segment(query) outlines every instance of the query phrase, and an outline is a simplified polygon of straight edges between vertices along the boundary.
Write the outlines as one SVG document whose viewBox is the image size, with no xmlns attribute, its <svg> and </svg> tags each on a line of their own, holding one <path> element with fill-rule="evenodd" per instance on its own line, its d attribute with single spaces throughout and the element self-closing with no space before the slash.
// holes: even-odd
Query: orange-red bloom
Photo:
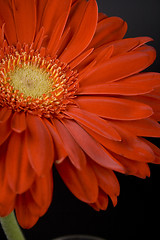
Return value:
<svg viewBox="0 0 160 240">
<path fill-rule="evenodd" d="M 64 0 L 59 5 L 59 0 L 0 0 L 0 7 L 0 190 L 0 216 L 5 216 L 15 209 L 17 218 L 21 226 L 25 228 L 31 228 L 47 210 L 52 200 L 53 183 L 52 172 L 52 167 L 54 163 L 60 175 L 67 186 L 76 197 L 89 204 L 97 210 L 106 209 L 109 196 L 115 206 L 120 189 L 119 184 L 114 171 L 126 174 L 131 174 L 143 178 L 151 174 L 147 162 L 160 163 L 160 150 L 142 137 L 160 137 L 160 127 L 157 122 L 160 118 L 159 92 L 160 88 L 160 73 L 139 73 L 154 62 L 156 54 L 153 48 L 145 44 L 152 39 L 145 37 L 123 39 L 127 29 L 127 24 L 121 19 L 117 17 L 108 17 L 98 12 L 96 0 Z"/>
</svg>

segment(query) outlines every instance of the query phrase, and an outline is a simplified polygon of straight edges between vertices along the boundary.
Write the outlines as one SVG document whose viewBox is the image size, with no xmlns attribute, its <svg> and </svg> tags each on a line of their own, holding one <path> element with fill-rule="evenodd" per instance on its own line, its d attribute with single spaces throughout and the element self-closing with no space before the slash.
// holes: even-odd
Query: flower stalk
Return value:
<svg viewBox="0 0 160 240">
<path fill-rule="evenodd" d="M 25 239 L 21 230 L 18 223 L 17 222 L 14 212 L 11 212 L 8 216 L 4 217 L 0 217 L 0 219 L 1 225 L 3 229 L 8 240 L 25 240 Z"/>
</svg>

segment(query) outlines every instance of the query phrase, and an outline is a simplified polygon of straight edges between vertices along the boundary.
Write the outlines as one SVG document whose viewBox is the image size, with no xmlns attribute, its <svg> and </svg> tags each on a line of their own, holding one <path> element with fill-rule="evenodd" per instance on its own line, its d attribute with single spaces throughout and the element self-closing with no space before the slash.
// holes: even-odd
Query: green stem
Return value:
<svg viewBox="0 0 160 240">
<path fill-rule="evenodd" d="M 17 222 L 14 212 L 12 212 L 12 213 L 5 217 L 0 217 L 0 221 L 3 229 L 5 233 L 8 240 L 25 240 L 25 239 Z"/>
</svg>

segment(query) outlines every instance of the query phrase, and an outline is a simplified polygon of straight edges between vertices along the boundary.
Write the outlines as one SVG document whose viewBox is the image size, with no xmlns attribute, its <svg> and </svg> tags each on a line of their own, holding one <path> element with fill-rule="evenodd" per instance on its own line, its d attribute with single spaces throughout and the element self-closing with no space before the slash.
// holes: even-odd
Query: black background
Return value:
<svg viewBox="0 0 160 240">
<path fill-rule="evenodd" d="M 154 165 L 150 165 L 151 171 L 151 177 L 144 180 L 131 176 L 125 176 L 117 173 L 117 176 L 121 186 L 121 192 L 119 197 L 117 206 L 114 209 L 111 203 L 110 203 L 107 211 L 96 212 L 86 204 L 81 202 L 73 196 L 65 186 L 54 169 L 54 191 L 53 202 L 46 215 L 42 217 L 32 229 L 24 231 L 25 235 L 28 240 L 48 240 L 57 237 L 70 234 L 87 234 L 101 237 L 107 240 L 115 240 L 119 239 L 128 240 L 137 239 L 135 240 L 145 239 L 149 237 L 152 239 L 159 239 L 160 233 L 160 178 L 160 166 Z M 128 31 L 126 37 L 149 36 L 153 38 L 155 41 L 150 44 L 155 47 L 157 51 L 157 59 L 153 65 L 147 70 L 160 72 L 160 0 L 98 0 L 99 11 L 106 13 L 109 16 L 118 16 L 124 19 L 128 24 Z M 1 229 L 0 236 L 0 240 L 6 239 L 5 238 Z M 158 142 L 159 140 L 154 139 L 153 141 L 160 146 Z"/>
</svg>

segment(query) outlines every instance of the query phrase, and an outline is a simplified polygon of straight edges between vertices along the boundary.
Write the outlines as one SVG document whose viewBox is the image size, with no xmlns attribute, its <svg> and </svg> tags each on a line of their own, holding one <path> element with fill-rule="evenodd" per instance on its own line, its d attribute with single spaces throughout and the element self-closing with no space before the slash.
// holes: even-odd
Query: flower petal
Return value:
<svg viewBox="0 0 160 240">
<path fill-rule="evenodd" d="M 127 99 L 111 97 L 93 96 L 83 96 L 76 98 L 76 101 L 79 107 L 85 110 L 93 113 L 105 118 L 121 120 L 133 120 L 146 118 L 152 115 L 153 113 L 152 108 L 149 106 L 145 104 L 141 103 L 137 101 L 132 101 Z"/>
<path fill-rule="evenodd" d="M 41 23 L 41 27 L 42 25 L 45 29 L 45 34 L 48 35 L 49 39 L 50 39 L 52 32 L 56 30 L 53 29 L 57 26 L 55 26 L 62 14 L 62 13 L 66 13 L 66 19 L 64 21 L 64 26 L 68 16 L 68 15 L 70 8 L 71 4 L 71 0 L 69 0 L 61 1 L 61 4 L 59 4 L 59 0 L 48 0 L 45 8 L 44 11 Z M 62 28 L 64 27 L 63 25 Z"/>
<path fill-rule="evenodd" d="M 0 123 L 0 145 L 2 145 L 4 143 L 11 133 L 12 132 L 11 127 L 11 122 L 9 118 L 6 122 L 2 123 Z"/>
<path fill-rule="evenodd" d="M 93 39 L 89 46 L 89 48 L 93 47 L 96 48 L 100 46 L 101 45 L 105 44 L 109 42 L 123 38 L 127 30 L 127 23 L 122 20 L 121 18 L 117 17 L 108 17 L 110 18 L 105 18 L 97 24 L 97 27 L 94 38 Z"/>
<path fill-rule="evenodd" d="M 142 162 L 154 162 L 155 158 L 154 154 L 152 150 L 149 146 L 149 145 L 144 142 L 142 138 L 137 137 L 132 133 L 122 128 L 121 128 L 117 125 L 112 123 L 121 136 L 122 140 L 121 142 L 116 141 L 112 141 L 107 139 L 102 136 L 99 135 L 92 131 L 93 130 L 87 129 L 87 130 L 92 137 L 93 137 L 107 149 L 113 152 L 132 160 L 134 160 Z"/>
<path fill-rule="evenodd" d="M 72 135 L 73 137 L 79 145 L 86 153 L 89 157 L 100 165 L 106 168 L 113 169 L 116 171 L 123 172 L 125 171 L 122 165 L 115 159 L 97 142 L 80 126 L 74 121 L 72 120 L 66 120 L 68 119 L 64 120 L 63 121 L 65 125 Z"/>
<path fill-rule="evenodd" d="M 54 119 L 54 122 L 60 137 L 62 141 L 69 158 L 73 165 L 78 169 L 83 169 L 85 167 L 86 163 L 86 159 L 85 155 L 79 146 L 75 141 L 71 134 L 69 132 L 63 124 L 58 120 Z"/>
<path fill-rule="evenodd" d="M 7 145 L 5 144 L 3 144 L 0 148 L 0 183 L 0 216 L 3 217 L 8 215 L 13 211 L 15 202 L 15 198 L 16 194 L 12 191 L 8 184 L 7 176 L 6 171 L 6 163 L 5 161 L 7 149 Z"/>
<path fill-rule="evenodd" d="M 71 117 L 75 120 L 83 125 L 84 125 L 89 128 L 90 128 L 94 131 L 103 136 L 109 139 L 115 140 L 116 141 L 120 141 L 121 139 L 121 138 L 118 133 L 117 133 L 113 127 L 112 128 L 108 121 L 104 120 L 96 115 L 80 109 L 79 108 L 71 107 L 70 107 L 68 111 L 65 111 L 65 115 L 66 114 Z"/>
<path fill-rule="evenodd" d="M 109 196 L 100 189 L 99 190 L 98 198 L 95 203 L 88 204 L 95 210 L 98 211 L 102 210 L 106 210 L 108 206 L 109 201 L 108 197 Z"/>
<path fill-rule="evenodd" d="M 19 114 L 19 112 L 15 112 L 13 115 L 11 122 L 11 126 L 12 130 L 13 130 L 18 133 L 19 133 L 23 132 L 26 128 L 25 114 L 24 112 L 20 112 Z"/>
<path fill-rule="evenodd" d="M 53 180 L 52 171 L 50 171 L 50 172 L 45 175 L 46 176 L 40 177 L 37 176 L 30 190 L 31 193 L 33 198 L 36 203 L 41 209 L 41 215 L 43 215 L 47 210 L 50 204 L 51 204 L 53 191 Z"/>
<path fill-rule="evenodd" d="M 42 119 L 36 116 L 34 116 L 30 114 L 28 114 L 26 118 L 27 122 L 27 135 L 26 135 L 28 155 L 31 165 L 35 171 L 39 176 L 43 175 L 50 170 L 53 164 L 54 159 L 53 142 L 50 134 Z"/>
<path fill-rule="evenodd" d="M 137 136 L 152 137 L 160 137 L 160 124 L 158 123 L 154 120 L 150 118 L 145 119 L 132 121 L 116 121 L 116 124 L 122 128 L 127 130 L 128 131 L 132 132 L 133 134 Z"/>
<path fill-rule="evenodd" d="M 17 39 L 15 26 L 14 19 L 12 11 L 10 4 L 10 2 L 5 0 L 1 0 L 0 3 L 0 23 L 5 23 L 5 35 L 9 44 L 11 45 L 15 45 L 17 43 Z"/>
<path fill-rule="evenodd" d="M 79 170 L 74 167 L 67 158 L 62 163 L 58 164 L 56 164 L 56 167 L 60 175 L 64 182 L 70 190 L 76 197 L 82 201 L 89 203 L 95 202 L 97 198 L 98 194 L 98 189 L 97 180 L 95 175 L 93 171 L 90 166 L 86 165 L 87 166 L 80 170 Z M 67 168 L 67 172 L 66 170 Z"/>
<path fill-rule="evenodd" d="M 6 158 L 6 172 L 10 188 L 16 193 L 20 194 L 26 191 L 31 185 L 32 184 L 35 177 L 35 173 L 34 172 L 30 165 L 28 158 L 27 149 L 25 141 L 25 133 L 20 134 L 16 133 L 13 132 L 11 136 L 8 144 L 8 148 Z"/>
<path fill-rule="evenodd" d="M 25 1 L 19 0 L 12 0 L 12 4 L 15 22 L 16 28 L 17 37 L 19 42 L 22 43 L 32 43 L 35 35 L 36 25 L 36 7 L 35 0 L 29 0 Z"/>
<path fill-rule="evenodd" d="M 63 62 L 68 63 L 71 61 L 81 53 L 89 44 L 95 32 L 97 23 L 98 13 L 97 5 L 95 0 L 90 0 L 87 4 L 85 12 L 83 18 L 79 27 L 73 38 L 71 40 L 67 47 L 63 52 L 60 57 L 60 60 Z M 84 37 L 85 35 L 85 39 Z"/>
<path fill-rule="evenodd" d="M 5 107 L 3 108 L 1 108 L 0 111 L 0 123 L 3 123 L 7 121 L 10 117 L 12 113 L 13 112 Z"/>
<path fill-rule="evenodd" d="M 141 73 L 118 81 L 111 83 L 93 85 L 82 87 L 80 86 L 79 90 L 78 91 L 78 95 L 102 95 L 106 94 L 113 95 L 122 95 L 126 96 L 133 95 L 138 95 L 148 93 L 152 91 L 154 87 L 156 87 L 160 85 L 160 74 L 156 73 Z"/>
<path fill-rule="evenodd" d="M 15 206 L 16 216 L 19 223 L 22 228 L 28 229 L 34 226 L 38 220 L 39 218 L 39 216 L 37 216 L 33 215 L 29 208 L 29 206 L 33 205 L 34 203 L 34 207 L 33 209 L 34 211 L 37 206 L 33 200 L 32 196 L 26 192 L 26 193 L 19 195 L 17 195 L 16 204 Z"/>
<path fill-rule="evenodd" d="M 97 67 L 93 68 L 93 70 L 85 77 L 80 82 L 83 87 L 91 85 L 104 84 L 108 82 L 113 82 L 132 75 L 137 73 L 143 70 L 152 64 L 156 56 L 156 52 L 155 52 L 154 48 L 153 48 L 149 46 L 142 46 L 144 47 L 140 47 L 136 50 L 110 58 L 110 59 Z"/>
<path fill-rule="evenodd" d="M 64 148 L 62 140 L 60 138 L 54 125 L 49 122 L 48 120 L 44 120 L 46 125 L 48 128 L 52 136 L 55 148 L 55 160 L 58 164 L 59 163 L 64 160 L 67 156 L 67 153 Z"/>
<path fill-rule="evenodd" d="M 147 177 L 150 177 L 150 170 L 148 164 L 143 162 L 133 161 L 122 156 L 114 154 L 115 158 L 117 158 L 121 163 L 127 170 L 127 174 L 137 176 L 135 177 L 143 178 L 143 179 Z"/>
<path fill-rule="evenodd" d="M 120 193 L 120 186 L 118 181 L 115 175 L 112 170 L 111 170 L 104 168 L 97 164 L 92 161 L 91 164 L 92 167 L 95 173 L 97 178 L 98 184 L 103 191 L 108 195 L 109 195 L 113 202 L 114 207 L 115 206 L 117 202 L 117 197 Z"/>
</svg>

